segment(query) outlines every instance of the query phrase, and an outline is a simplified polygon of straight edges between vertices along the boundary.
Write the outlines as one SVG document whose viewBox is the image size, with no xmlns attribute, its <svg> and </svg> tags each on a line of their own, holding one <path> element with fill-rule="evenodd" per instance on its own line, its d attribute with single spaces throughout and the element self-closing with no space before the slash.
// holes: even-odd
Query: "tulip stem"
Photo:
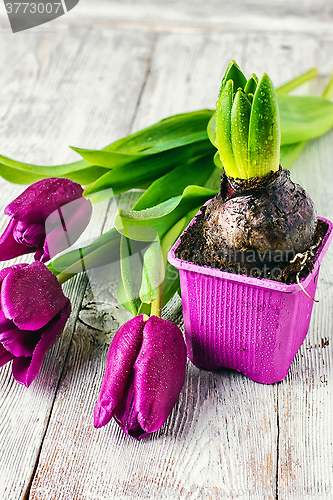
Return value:
<svg viewBox="0 0 333 500">
<path fill-rule="evenodd" d="M 75 274 L 62 272 L 59 274 L 58 274 L 57 278 L 61 285 L 62 285 L 69 280 L 74 277 L 74 276 L 79 273 L 75 273 Z"/>
<path fill-rule="evenodd" d="M 150 315 L 153 316 L 153 315 L 158 317 L 161 318 L 162 310 L 163 297 L 164 281 L 158 286 L 157 297 L 151 304 L 151 311 Z"/>
</svg>

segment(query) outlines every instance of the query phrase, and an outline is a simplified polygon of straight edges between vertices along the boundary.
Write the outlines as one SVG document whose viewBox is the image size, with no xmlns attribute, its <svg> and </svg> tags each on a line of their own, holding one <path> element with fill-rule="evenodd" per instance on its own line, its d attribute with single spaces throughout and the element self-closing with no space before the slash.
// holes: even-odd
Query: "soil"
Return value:
<svg viewBox="0 0 333 500">
<path fill-rule="evenodd" d="M 204 235 L 204 221 L 206 208 L 204 205 L 197 216 L 194 224 L 188 228 L 186 232 L 182 235 L 180 244 L 176 251 L 176 257 L 183 260 L 194 263 L 200 266 L 206 266 L 235 274 L 245 274 L 252 277 L 268 279 L 288 284 L 295 283 L 308 275 L 313 270 L 316 253 L 327 231 L 328 227 L 326 223 L 318 220 L 311 244 L 307 250 L 302 253 L 298 253 L 291 258 L 288 262 L 267 262 L 263 263 L 263 261 L 247 262 L 245 258 L 243 262 L 229 261 L 222 257 L 223 249 L 215 247 L 212 252 L 212 246 L 208 247 Z M 242 249 L 246 254 L 250 249 Z"/>
</svg>

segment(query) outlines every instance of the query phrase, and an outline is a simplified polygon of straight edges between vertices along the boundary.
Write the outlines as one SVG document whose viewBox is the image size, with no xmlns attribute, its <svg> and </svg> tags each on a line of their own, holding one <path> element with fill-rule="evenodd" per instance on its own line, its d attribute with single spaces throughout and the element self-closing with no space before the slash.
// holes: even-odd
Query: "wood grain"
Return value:
<svg viewBox="0 0 333 500">
<path fill-rule="evenodd" d="M 36 475 L 32 486 L 30 498 L 40 500 L 47 491 L 57 490 L 58 498 L 125 498 L 157 498 L 204 498 L 246 494 L 249 490 L 260 498 L 274 497 L 275 493 L 277 431 L 276 420 L 276 389 L 271 386 L 254 385 L 242 375 L 226 371 L 211 373 L 198 370 L 189 363 L 187 379 L 179 401 L 162 430 L 155 435 L 139 443 L 121 433 L 114 421 L 100 431 L 92 428 L 93 410 L 100 386 L 107 351 L 112 333 L 104 330 L 105 317 L 96 316 L 91 328 L 87 329 L 87 308 L 91 307 L 92 293 L 87 291 L 80 316 L 86 324 L 78 323 L 56 400 L 49 428 L 45 438 Z M 215 84 L 215 90 L 221 77 L 221 68 L 213 63 L 213 57 L 226 62 L 233 41 L 230 35 L 203 37 L 165 34 L 157 39 L 148 77 L 134 124 L 135 131 L 169 114 L 206 106 L 214 99 L 208 89 Z M 107 295 L 102 284 L 103 308 L 111 311 L 114 318 L 118 312 L 115 300 L 116 281 L 104 270 L 103 277 L 109 283 Z M 170 318 L 181 322 L 179 303 L 169 310 Z M 244 39 L 233 46 L 234 54 L 241 58 L 244 47 Z M 70 469 L 62 470 L 64 460 L 70 464 Z M 115 327 L 108 312 L 107 325 Z M 70 449 L 64 434 L 70 437 Z"/>
<path fill-rule="evenodd" d="M 270 386 L 259 385 L 231 370 L 203 371 L 188 363 L 186 382 L 176 406 L 160 431 L 139 443 L 126 436 L 113 421 L 100 430 L 94 430 L 92 415 L 102 379 L 107 351 L 115 330 L 130 316 L 116 301 L 117 274 L 114 269 L 103 269 L 89 274 L 90 283 L 82 276 L 67 284 L 65 290 L 73 302 L 73 314 L 60 341 L 48 353 L 39 376 L 28 390 L 13 382 L 9 365 L 1 369 L 0 432 L 0 498 L 40 500 L 91 500 L 180 498 L 188 500 L 240 498 L 281 500 L 332 498 L 332 327 L 332 250 L 328 251 L 322 266 L 310 330 L 284 382 Z M 66 145 L 98 147 L 174 113 L 214 106 L 218 87 L 226 64 L 234 57 L 247 72 L 268 72 L 277 86 L 316 64 L 327 82 L 333 43 L 330 20 L 333 12 L 328 1 L 290 3 L 286 0 L 224 2 L 222 10 L 219 0 L 184 2 L 148 0 L 115 2 L 97 1 L 93 8 L 83 0 L 75 10 L 57 21 L 26 36 L 18 35 L 9 38 L 1 19 L 1 31 L 0 74 L 0 133 L 3 140 L 2 153 L 22 160 L 52 164 L 77 158 Z M 293 179 L 303 185 L 313 198 L 321 216 L 333 218 L 331 157 L 333 145 L 333 133 L 308 144 L 292 172 Z M 93 223 L 84 239 L 111 228 L 116 206 L 98 206 Z M 177 295 L 162 313 L 182 327 L 180 299 Z M 24 188 L 0 181 L 1 205 L 5 205 Z M 131 206 L 139 193 L 117 197 L 117 205 Z M 317 81 L 304 89 L 318 92 Z M 0 229 L 7 221 L 1 217 Z"/>
<path fill-rule="evenodd" d="M 333 498 L 332 471 L 332 447 L 333 439 L 331 421 L 333 406 L 332 391 L 333 381 L 332 377 L 333 289 L 332 274 L 333 252 L 331 247 L 322 262 L 316 297 L 319 303 L 315 302 L 308 334 L 298 353 L 286 380 L 279 384 L 278 390 L 279 412 L 279 498 L 292 499 L 300 497 L 313 498 Z M 332 219 L 333 215 L 332 184 L 333 179 L 332 170 L 328 166 L 333 150 L 333 133 L 330 132 L 318 140 L 309 142 L 302 155 L 293 168 L 292 175 L 296 182 L 301 182 L 314 201 L 320 216 Z"/>
<path fill-rule="evenodd" d="M 56 24 L 89 25 L 93 23 L 119 29 L 151 31 L 157 32 L 166 31 L 173 33 L 198 34 L 217 32 L 222 33 L 226 31 L 244 32 L 305 33 L 313 35 L 323 33 L 333 35 L 332 23 L 333 12 L 329 0 L 321 0 L 315 3 L 304 0 L 296 3 L 283 0 L 265 2 L 264 0 L 246 0 L 228 1 L 210 0 L 205 2 L 182 0 L 161 0 L 128 0 L 124 1 L 102 0 L 94 1 L 93 5 L 87 0 L 81 0 L 78 6 L 66 16 L 62 16 L 52 23 Z"/>
<path fill-rule="evenodd" d="M 1 52 L 1 67 L 8 69 L 0 74 L 1 87 L 2 139 L 2 153 L 22 160 L 45 164 L 69 160 L 74 156 L 67 147 L 69 141 L 99 147 L 128 133 L 146 73 L 152 41 L 152 36 L 141 33 L 123 36 L 118 32 L 110 32 L 103 30 L 87 30 L 83 28 L 55 34 L 35 34 L 28 39 L 21 37 L 11 39 L 3 38 L 5 50 Z M 73 313 L 62 337 L 47 355 L 40 374 L 28 390 L 12 380 L 10 365 L 1 368 L 1 420 L 0 435 L 1 447 L 0 498 L 13 499 L 23 498 L 31 480 L 52 410 L 54 398 L 62 371 L 86 286 L 86 278 L 80 277 L 65 286 L 65 292 L 73 302 Z M 98 236 L 103 229 L 106 207 L 97 207 L 93 220 L 84 237 Z M 22 186 L 10 185 L 2 180 L 1 185 L 1 208 L 23 190 Z M 7 222 L 3 215 L 0 220 L 0 226 L 4 227 Z M 27 257 L 16 260 L 26 261 Z"/>
</svg>

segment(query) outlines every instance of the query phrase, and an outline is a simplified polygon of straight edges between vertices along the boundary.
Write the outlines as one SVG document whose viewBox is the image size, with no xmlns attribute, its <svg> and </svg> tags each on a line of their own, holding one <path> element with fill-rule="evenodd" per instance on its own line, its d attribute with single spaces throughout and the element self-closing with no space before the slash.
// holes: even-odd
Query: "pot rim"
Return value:
<svg viewBox="0 0 333 500">
<path fill-rule="evenodd" d="M 231 273 L 207 266 L 200 266 L 191 262 L 185 261 L 176 257 L 175 253 L 180 243 L 182 235 L 187 231 L 189 227 L 195 223 L 197 217 L 201 212 L 201 208 L 196 215 L 182 233 L 168 253 L 168 261 L 177 269 L 181 271 L 187 271 L 219 278 L 225 280 L 246 284 L 260 288 L 275 290 L 281 292 L 295 293 L 301 290 L 299 284 L 295 283 L 291 284 L 281 283 L 276 281 L 263 278 L 257 278 L 241 274 Z M 325 222 L 328 226 L 327 231 L 316 253 L 315 257 L 314 268 L 306 277 L 300 280 L 301 284 L 305 289 L 318 270 L 322 260 L 333 238 L 333 225 L 331 221 L 325 218 L 318 217 L 318 220 Z M 209 200 L 204 204 L 206 205 L 211 201 Z"/>
</svg>

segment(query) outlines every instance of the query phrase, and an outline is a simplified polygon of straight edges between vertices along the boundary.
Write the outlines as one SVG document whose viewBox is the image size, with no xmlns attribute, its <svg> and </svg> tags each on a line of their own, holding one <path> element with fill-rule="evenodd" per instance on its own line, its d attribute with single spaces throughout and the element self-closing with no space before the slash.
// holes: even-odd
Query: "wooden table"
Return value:
<svg viewBox="0 0 333 500">
<path fill-rule="evenodd" d="M 114 276 L 91 276 L 81 275 L 65 285 L 65 292 L 72 300 L 73 312 L 62 337 L 47 354 L 40 374 L 28 389 L 14 382 L 9 364 L 0 369 L 0 496 L 1 500 L 29 500 L 198 499 L 332 499 L 332 385 L 333 288 L 332 277 L 333 253 L 331 248 L 323 262 L 309 333 L 284 382 L 272 385 L 261 385 L 232 370 L 201 371 L 189 363 L 186 380 L 177 405 L 160 431 L 140 442 L 126 436 L 114 422 L 99 430 L 93 429 L 93 410 L 100 387 L 107 351 L 114 332 L 129 316 L 116 302 Z M 1 153 L 19 160 L 48 165 L 74 160 L 78 157 L 67 145 L 98 148 L 171 114 L 214 106 L 221 77 L 230 58 L 236 59 L 246 73 L 267 71 L 277 86 L 316 65 L 322 77 L 300 89 L 305 93 L 320 94 L 331 72 L 333 47 L 333 10 L 330 0 L 292 2 L 285 0 L 230 1 L 208 0 L 187 0 L 95 1 L 81 0 L 78 6 L 65 16 L 44 26 L 12 35 L 1 3 L 0 10 L 0 121 Z M 309 142 L 292 170 L 292 178 L 303 185 L 313 199 L 321 216 L 333 219 L 333 131 L 319 139 Z M 93 237 L 112 227 L 114 208 L 106 203 L 96 206 L 93 226 L 86 237 Z M 1 210 L 25 188 L 1 180 Z M 180 298 L 176 297 L 163 315 L 182 325 Z M 130 206 L 138 194 L 117 198 L 118 205 Z M 8 221 L 1 215 L 0 230 Z"/>
</svg>

